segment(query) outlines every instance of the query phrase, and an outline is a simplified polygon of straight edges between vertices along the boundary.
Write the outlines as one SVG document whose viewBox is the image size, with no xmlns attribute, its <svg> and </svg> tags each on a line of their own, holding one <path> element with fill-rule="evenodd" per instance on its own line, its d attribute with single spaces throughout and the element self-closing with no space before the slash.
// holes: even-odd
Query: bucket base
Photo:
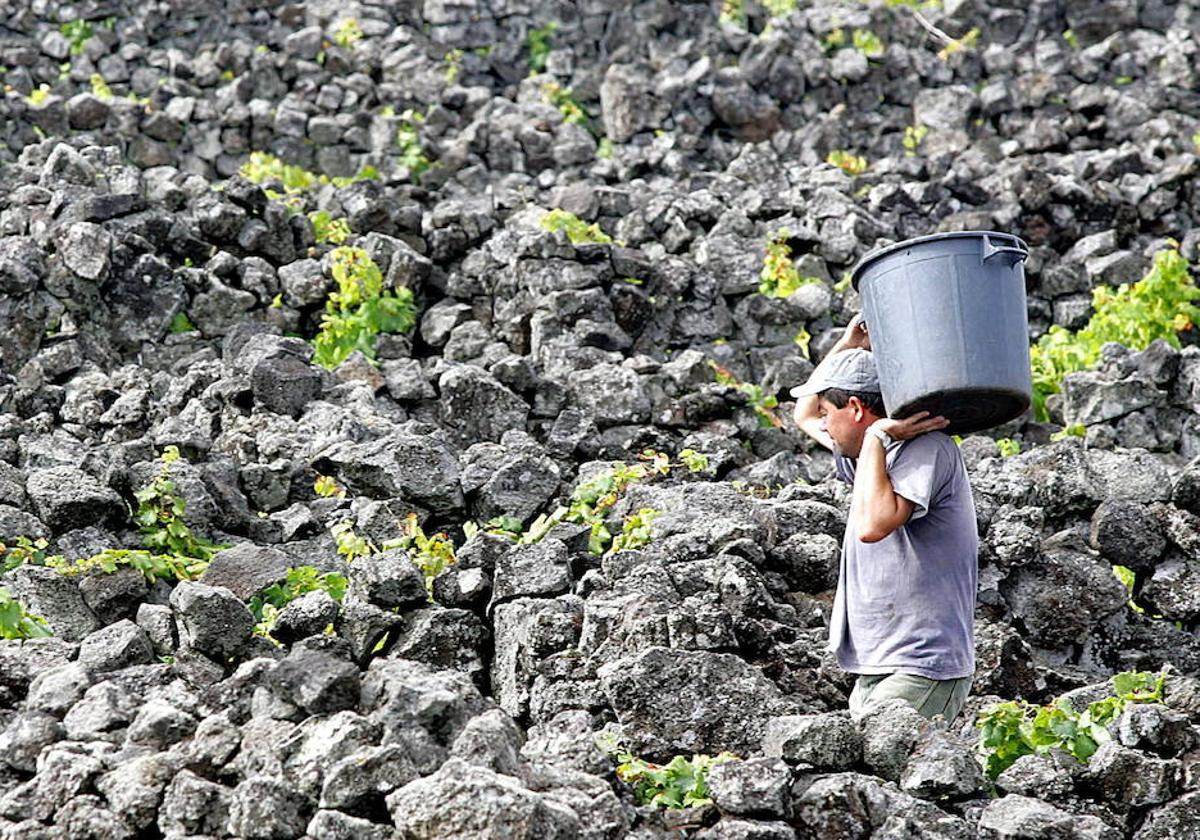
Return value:
<svg viewBox="0 0 1200 840">
<path fill-rule="evenodd" d="M 943 431 L 948 434 L 964 435 L 994 427 L 1019 417 L 1029 408 L 1030 400 L 1028 395 L 1019 391 L 1007 389 L 969 388 L 948 390 L 931 393 L 898 407 L 889 413 L 890 417 L 903 418 L 921 411 L 929 411 L 932 416 L 945 416 L 950 422 L 950 426 Z"/>
</svg>

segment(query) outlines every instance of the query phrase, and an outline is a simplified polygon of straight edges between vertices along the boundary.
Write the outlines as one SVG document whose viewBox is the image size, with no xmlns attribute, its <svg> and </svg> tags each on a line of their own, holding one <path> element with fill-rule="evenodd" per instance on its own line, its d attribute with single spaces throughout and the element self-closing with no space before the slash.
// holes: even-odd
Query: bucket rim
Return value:
<svg viewBox="0 0 1200 840">
<path fill-rule="evenodd" d="M 1019 237 L 1014 234 L 989 230 L 971 230 L 967 231 L 946 232 L 927 235 L 904 240 L 869 252 L 861 258 L 851 271 L 851 284 L 854 290 L 858 291 L 860 277 L 862 272 L 868 265 L 893 252 L 916 245 L 934 241 L 959 238 L 975 238 L 985 236 L 1003 237 L 1015 243 L 1028 253 L 1028 245 Z"/>
</svg>

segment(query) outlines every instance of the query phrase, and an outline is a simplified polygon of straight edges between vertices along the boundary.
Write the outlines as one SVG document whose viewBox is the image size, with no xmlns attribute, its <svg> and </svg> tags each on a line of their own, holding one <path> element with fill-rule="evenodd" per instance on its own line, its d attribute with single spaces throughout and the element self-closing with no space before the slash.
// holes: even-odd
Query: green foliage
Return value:
<svg viewBox="0 0 1200 840">
<path fill-rule="evenodd" d="M 902 143 L 905 150 L 905 155 L 909 157 L 915 156 L 918 148 L 928 132 L 928 127 L 922 124 L 906 126 Z"/>
<path fill-rule="evenodd" d="M 1052 326 L 1030 350 L 1034 390 L 1033 398 L 1036 417 L 1040 420 L 1048 419 L 1045 403 L 1048 396 L 1059 391 L 1062 378 L 1068 373 L 1089 369 L 1098 362 L 1103 344 L 1112 340 L 1134 350 L 1143 350 L 1153 341 L 1160 338 L 1177 348 L 1181 347 L 1177 332 L 1191 329 L 1200 318 L 1200 308 L 1196 305 L 1200 292 L 1189 277 L 1187 261 L 1173 247 L 1157 252 L 1149 274 L 1133 285 L 1121 284 L 1115 291 L 1106 285 L 1093 289 L 1093 315 L 1085 327 L 1074 333 L 1058 325 Z"/>
<path fill-rule="evenodd" d="M 319 210 L 308 214 L 308 218 L 314 229 L 314 235 L 318 244 L 325 244 L 340 245 L 344 244 L 351 234 L 348 222 L 345 218 L 333 218 L 329 212 L 324 210 Z"/>
<path fill-rule="evenodd" d="M 70 43 L 69 52 L 73 57 L 82 54 L 85 42 L 94 34 L 94 29 L 88 21 L 82 20 L 75 20 L 66 23 L 60 24 L 59 29 L 62 34 L 67 37 Z"/>
<path fill-rule="evenodd" d="M 47 555 L 45 550 L 48 546 L 48 541 L 42 537 L 32 541 L 28 536 L 17 536 L 11 546 L 0 542 L 0 576 L 21 565 L 45 565 L 53 558 Z"/>
<path fill-rule="evenodd" d="M 883 55 L 885 51 L 885 47 L 882 41 L 870 30 L 855 29 L 852 34 L 852 46 L 868 58 L 875 58 Z"/>
<path fill-rule="evenodd" d="M 397 143 L 400 148 L 400 157 L 401 163 L 409 172 L 412 179 L 418 184 L 422 175 L 433 166 L 432 161 L 426 156 L 420 140 L 419 131 L 420 124 L 424 122 L 424 116 L 422 112 L 407 108 L 400 116 L 401 123 L 397 131 Z"/>
<path fill-rule="evenodd" d="M 1061 33 L 1064 40 L 1072 49 L 1077 50 L 1080 48 L 1080 43 L 1078 37 L 1070 28 Z"/>
<path fill-rule="evenodd" d="M 1136 583 L 1136 573 L 1132 570 L 1125 566 L 1117 564 L 1112 566 L 1113 573 L 1121 582 L 1126 588 L 1129 593 L 1130 597 L 1128 604 L 1133 611 L 1141 613 L 1145 612 L 1144 608 L 1137 604 L 1133 599 L 1134 590 Z"/>
<path fill-rule="evenodd" d="M 173 334 L 178 333 L 190 332 L 196 330 L 195 326 L 190 320 L 186 312 L 180 311 L 174 317 L 168 327 L 168 332 Z"/>
<path fill-rule="evenodd" d="M 332 274 L 339 288 L 329 295 L 319 332 L 314 341 L 314 361 L 329 369 L 335 368 L 357 349 L 371 360 L 375 360 L 375 338 L 380 332 L 394 333 L 410 331 L 415 323 L 415 306 L 412 291 L 406 287 L 384 290 L 381 271 L 364 249 L 341 246 L 332 251 Z"/>
<path fill-rule="evenodd" d="M 1050 435 L 1050 441 L 1055 442 L 1063 440 L 1069 437 L 1078 437 L 1082 438 L 1086 437 L 1086 425 L 1077 423 L 1066 426 L 1061 430 Z"/>
<path fill-rule="evenodd" d="M 544 72 L 547 59 L 552 47 L 551 37 L 557 29 L 557 23 L 552 21 L 541 27 L 532 29 L 527 33 L 525 45 L 528 56 L 528 63 L 531 75 Z"/>
<path fill-rule="evenodd" d="M 463 49 L 450 49 L 444 56 L 443 60 L 445 64 L 444 77 L 447 84 L 452 85 L 456 83 L 461 74 L 462 67 Z"/>
<path fill-rule="evenodd" d="M 209 559 L 151 552 L 144 549 L 106 549 L 87 558 L 69 562 L 59 556 L 48 558 L 47 565 L 68 577 L 95 572 L 110 574 L 123 567 L 133 568 L 140 572 L 152 583 L 158 580 L 176 581 L 189 580 L 198 580 L 209 565 Z"/>
<path fill-rule="evenodd" d="M 868 162 L 864 157 L 856 155 L 846 150 L 835 149 L 829 152 L 826 158 L 826 163 L 836 166 L 852 177 L 862 174 L 868 167 Z"/>
<path fill-rule="evenodd" d="M 744 28 L 747 26 L 747 17 L 745 9 L 745 0 L 723 0 L 718 20 L 722 24 L 730 24 Z"/>
<path fill-rule="evenodd" d="M 631 754 L 625 746 L 615 742 L 600 744 L 616 763 L 616 778 L 632 787 L 635 800 L 639 805 L 647 805 L 671 809 L 678 809 L 711 805 L 706 779 L 711 768 L 719 764 L 740 760 L 735 754 L 724 752 L 716 756 L 694 755 L 689 759 L 683 756 L 676 756 L 664 765 L 648 762 Z"/>
<path fill-rule="evenodd" d="M 547 82 L 540 87 L 545 101 L 558 109 L 566 123 L 579 125 L 591 131 L 592 127 L 587 115 L 582 106 L 574 99 L 572 89 L 565 88 L 554 82 Z"/>
<path fill-rule="evenodd" d="M 994 704 L 981 711 L 976 725 L 982 731 L 977 753 L 986 773 L 994 779 L 1024 754 L 1045 754 L 1053 749 L 1064 749 L 1085 764 L 1101 744 L 1112 739 L 1107 727 L 1117 719 L 1128 702 L 1156 702 L 1162 699 L 1165 675 L 1145 672 L 1124 672 L 1112 677 L 1114 695 L 1091 703 L 1082 713 L 1077 713 L 1070 702 L 1061 698 L 1043 707 L 1017 700 Z"/>
<path fill-rule="evenodd" d="M 817 278 L 800 276 L 791 258 L 792 250 L 788 242 L 792 232 L 786 228 L 779 228 L 768 237 L 763 264 L 760 274 L 759 293 L 771 297 L 787 297 L 804 285 L 821 281 Z"/>
<path fill-rule="evenodd" d="M 329 184 L 341 188 L 358 181 L 379 179 L 378 170 L 372 166 L 365 166 L 353 176 L 331 178 L 325 175 L 318 175 L 300 167 L 285 163 L 275 156 L 265 152 L 255 151 L 250 154 L 249 160 L 238 170 L 240 175 L 253 183 L 262 184 L 269 182 L 279 182 L 283 186 L 285 196 L 299 196 L 319 185 Z M 273 190 L 265 189 L 268 198 L 275 199 L 281 196 Z"/>
<path fill-rule="evenodd" d="M 779 405 L 776 396 L 766 394 L 760 385 L 742 382 L 728 369 L 709 359 L 709 366 L 713 369 L 716 383 L 736 388 L 744 393 L 748 398 L 748 402 L 755 412 L 760 427 L 767 428 L 773 427 L 782 429 L 783 423 L 773 410 Z"/>
<path fill-rule="evenodd" d="M 662 512 L 653 508 L 641 508 L 636 513 L 626 517 L 623 526 L 622 532 L 614 537 L 610 550 L 612 552 L 637 549 L 649 544 L 653 539 L 652 525 L 655 519 L 661 516 Z"/>
<path fill-rule="evenodd" d="M 680 451 L 679 456 L 680 462 L 692 473 L 704 472 L 709 466 L 709 455 L 700 453 L 689 448 Z"/>
<path fill-rule="evenodd" d="M 1020 443 L 1010 438 L 1000 438 L 995 441 L 1002 457 L 1008 457 L 1020 453 L 1021 449 Z"/>
<path fill-rule="evenodd" d="M 615 150 L 612 141 L 608 137 L 604 137 L 599 140 L 596 155 L 597 159 L 610 160 L 613 158 Z"/>
<path fill-rule="evenodd" d="M 411 561 L 423 574 L 427 591 L 431 601 L 433 582 L 435 578 L 456 561 L 455 546 L 446 533 L 439 533 L 427 536 L 421 527 L 416 513 L 409 513 L 405 519 L 404 536 L 398 540 L 389 542 L 387 547 L 398 547 L 407 550 Z"/>
<path fill-rule="evenodd" d="M 601 230 L 597 223 L 588 224 L 572 213 L 561 209 L 553 209 L 543 216 L 540 223 L 543 229 L 553 232 L 561 230 L 565 231 L 570 242 L 575 245 L 589 243 L 611 244 L 613 240 Z"/>
<path fill-rule="evenodd" d="M 90 76 L 89 81 L 92 93 L 96 98 L 107 101 L 113 99 L 113 93 L 104 78 L 99 74 L 94 73 Z"/>
<path fill-rule="evenodd" d="M 176 446 L 167 446 L 162 453 L 160 471 L 151 483 L 134 494 L 138 506 L 133 518 L 142 536 L 143 545 L 152 552 L 162 553 L 178 559 L 197 560 L 207 563 L 220 550 L 228 546 L 214 544 L 205 538 L 194 535 L 183 519 L 186 503 L 175 494 L 176 486 L 170 477 L 170 465 L 181 457 Z"/>
<path fill-rule="evenodd" d="M 1114 84 L 1121 86 L 1125 86 L 1131 84 L 1133 80 L 1133 77 L 1129 75 L 1121 75 L 1114 78 Z"/>
<path fill-rule="evenodd" d="M 343 556 L 349 563 L 360 557 L 364 557 L 379 553 L 381 549 L 365 538 L 358 535 L 353 528 L 353 523 L 349 520 L 344 520 L 330 529 L 335 541 L 337 553 Z"/>
<path fill-rule="evenodd" d="M 50 95 L 50 89 L 48 85 L 42 84 L 36 89 L 32 90 L 30 94 L 26 97 L 26 101 L 31 105 L 35 106 L 39 106 L 45 103 L 48 99 Z"/>
<path fill-rule="evenodd" d="M 809 347 L 812 337 L 806 328 L 802 327 L 793 339 L 793 343 L 796 344 L 804 358 L 810 359 L 810 351 Z"/>
<path fill-rule="evenodd" d="M 798 9 L 798 0 L 760 0 L 764 8 L 768 13 L 771 18 L 778 18 L 785 17 Z"/>
<path fill-rule="evenodd" d="M 332 477 L 323 475 L 319 475 L 314 482 L 314 492 L 319 496 L 324 498 L 335 497 L 341 499 L 346 498 L 346 492 L 344 488 L 340 487 Z"/>
<path fill-rule="evenodd" d="M 341 20 L 335 29 L 333 36 L 334 42 L 343 48 L 353 48 L 355 44 L 365 36 L 357 19 L 352 17 Z"/>
<path fill-rule="evenodd" d="M 45 620 L 40 617 L 30 613 L 22 602 L 13 597 L 6 588 L 0 587 L 0 639 L 25 639 L 50 636 L 51 632 Z"/>
<path fill-rule="evenodd" d="M 348 585 L 347 577 L 336 573 L 322 573 L 312 565 L 288 568 L 284 582 L 271 585 L 250 600 L 247 605 L 256 620 L 254 633 L 276 642 L 271 635 L 280 613 L 289 603 L 306 594 L 315 591 L 326 591 L 337 603 L 342 601 Z"/>
</svg>

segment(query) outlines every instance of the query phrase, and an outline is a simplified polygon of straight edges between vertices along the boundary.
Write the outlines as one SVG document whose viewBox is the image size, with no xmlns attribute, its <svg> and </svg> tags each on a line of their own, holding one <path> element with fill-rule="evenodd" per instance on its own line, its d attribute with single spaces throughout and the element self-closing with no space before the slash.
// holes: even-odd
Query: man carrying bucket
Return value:
<svg viewBox="0 0 1200 840">
<path fill-rule="evenodd" d="M 852 503 L 844 539 L 837 590 L 831 616 L 829 645 L 844 670 L 859 675 L 848 702 L 855 718 L 887 699 L 903 699 L 924 716 L 954 720 L 964 704 L 974 673 L 974 610 L 976 601 L 978 538 L 974 504 L 963 460 L 955 442 L 942 431 L 949 421 L 920 412 L 903 420 L 887 418 L 865 324 L 857 316 L 806 383 L 791 392 L 797 398 L 794 419 L 800 429 L 834 453 L 838 477 L 853 484 Z"/>
</svg>

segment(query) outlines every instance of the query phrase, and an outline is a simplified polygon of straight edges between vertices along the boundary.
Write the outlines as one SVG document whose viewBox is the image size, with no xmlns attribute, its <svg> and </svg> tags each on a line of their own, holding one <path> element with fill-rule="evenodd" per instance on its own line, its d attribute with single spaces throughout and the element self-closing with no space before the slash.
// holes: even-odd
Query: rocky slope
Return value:
<svg viewBox="0 0 1200 840">
<path fill-rule="evenodd" d="M 780 399 L 812 369 L 794 340 L 805 331 L 817 357 L 859 305 L 841 275 L 872 247 L 930 232 L 994 227 L 1027 239 L 1031 338 L 1088 322 L 1093 285 L 1136 281 L 1171 238 L 1190 261 L 1197 255 L 1197 8 L 1189 3 L 951 2 L 922 14 L 961 43 L 949 51 L 905 8 L 873 3 L 805 7 L 779 18 L 748 2 L 744 27 L 708 3 L 626 2 L 0 3 L 0 410 L 0 540 L 39 539 L 66 563 L 144 544 L 151 527 L 132 518 L 165 468 L 188 530 L 224 546 L 198 580 L 12 563 L 0 584 L 49 625 L 51 637 L 0 641 L 0 838 L 546 838 L 1180 838 L 1200 836 L 1200 347 L 1107 348 L 1098 369 L 1069 376 L 1046 424 L 1025 418 L 995 432 L 1024 446 L 1008 458 L 988 436 L 963 440 L 983 536 L 975 695 L 951 730 L 892 706 L 856 724 L 843 714 L 850 682 L 823 649 L 847 498 L 829 463 L 738 380 Z M 991 784 L 974 758 L 977 711 L 995 699 L 1100 698 L 1115 671 L 1168 669 L 1163 702 L 1128 706 L 1086 766 L 1060 754 L 1022 758 Z M 330 370 L 313 363 L 313 345 L 337 265 L 308 215 L 347 219 L 349 240 L 372 258 L 386 288 L 412 291 L 419 324 Z M 645 508 L 657 512 L 633 547 L 593 554 L 587 522 L 565 520 L 529 545 L 467 525 L 510 516 L 525 527 L 648 448 L 671 456 L 671 467 L 631 482 L 601 514 L 612 533 Z M 675 812 L 637 804 L 596 740 L 608 735 L 646 759 L 731 751 L 743 758 L 711 770 L 712 805 Z M 380 177 L 314 185 L 276 201 L 238 172 L 256 150 L 332 180 L 376 168 Z M 283 607 L 269 639 L 254 631 L 264 593 L 299 566 L 346 577 L 346 593 L 311 592 Z M 766 241 L 782 227 L 807 284 L 785 299 L 757 294 Z M 457 560 L 425 585 L 409 514 L 426 534 L 447 533 Z M 616 241 L 575 243 L 539 224 L 548 209 L 565 208 Z M 870 166 L 856 176 L 824 162 L 835 149 L 863 156 Z M 1112 565 L 1131 569 L 1139 612 Z M 1053 431 L 1079 423 L 1087 435 L 1051 441 Z"/>
</svg>

